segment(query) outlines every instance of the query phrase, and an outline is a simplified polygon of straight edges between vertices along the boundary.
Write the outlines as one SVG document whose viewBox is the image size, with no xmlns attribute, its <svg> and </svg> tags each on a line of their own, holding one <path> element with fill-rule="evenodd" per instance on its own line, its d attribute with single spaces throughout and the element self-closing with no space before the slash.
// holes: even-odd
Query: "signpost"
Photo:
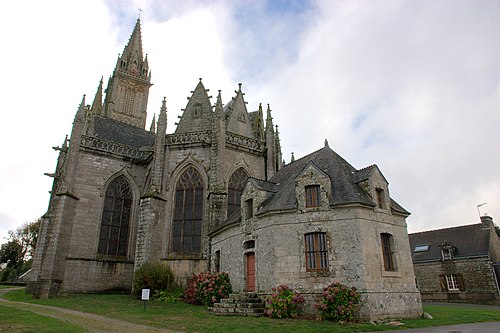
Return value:
<svg viewBox="0 0 500 333">
<path fill-rule="evenodd" d="M 150 298 L 150 289 L 142 289 L 142 294 L 141 298 L 144 302 L 144 312 L 146 309 L 146 304 L 147 302 Z"/>
</svg>

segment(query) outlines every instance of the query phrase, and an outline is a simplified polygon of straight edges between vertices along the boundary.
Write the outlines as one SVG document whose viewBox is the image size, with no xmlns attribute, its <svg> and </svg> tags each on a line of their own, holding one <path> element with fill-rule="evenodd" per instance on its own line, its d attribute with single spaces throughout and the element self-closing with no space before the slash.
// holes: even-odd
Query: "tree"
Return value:
<svg viewBox="0 0 500 333">
<path fill-rule="evenodd" d="M 10 272 L 15 271 L 17 277 L 29 269 L 31 265 L 25 265 L 25 263 L 29 263 L 34 254 L 35 247 L 37 242 L 41 219 L 38 219 L 33 222 L 27 222 L 25 223 L 14 231 L 10 230 L 9 232 L 8 242 L 1 245 L 0 248 L 0 263 L 6 263 L 7 267 Z M 5 271 L 3 275 L 5 277 Z"/>
</svg>

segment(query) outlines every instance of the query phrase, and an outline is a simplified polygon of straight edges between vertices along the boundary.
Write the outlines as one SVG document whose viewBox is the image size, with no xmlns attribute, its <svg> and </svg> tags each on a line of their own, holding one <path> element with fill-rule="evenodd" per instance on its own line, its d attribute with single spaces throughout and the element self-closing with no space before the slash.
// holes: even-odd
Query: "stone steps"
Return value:
<svg viewBox="0 0 500 333">
<path fill-rule="evenodd" d="M 220 303 L 216 303 L 211 307 L 208 308 L 208 311 L 215 315 L 224 316 L 246 316 L 259 317 L 264 315 L 265 304 L 264 304 L 256 293 L 241 293 L 239 294 L 230 294 L 229 298 L 221 299 Z"/>
</svg>

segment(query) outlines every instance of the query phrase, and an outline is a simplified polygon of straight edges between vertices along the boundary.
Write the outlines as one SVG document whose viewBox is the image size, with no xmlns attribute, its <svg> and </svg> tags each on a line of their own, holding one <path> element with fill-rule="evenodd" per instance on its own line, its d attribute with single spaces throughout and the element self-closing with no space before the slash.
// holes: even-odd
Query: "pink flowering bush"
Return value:
<svg viewBox="0 0 500 333">
<path fill-rule="evenodd" d="M 189 279 L 187 287 L 184 292 L 184 298 L 187 303 L 198 305 L 211 306 L 215 303 L 220 301 L 222 298 L 226 298 L 232 291 L 229 277 L 227 273 L 221 273 L 203 272 L 198 274 L 195 274 Z"/>
<path fill-rule="evenodd" d="M 271 296 L 267 299 L 266 304 L 266 308 L 264 312 L 267 316 L 274 318 L 283 318 L 296 317 L 299 313 L 301 309 L 301 306 L 305 301 L 304 297 L 298 292 L 291 289 L 286 285 L 280 285 L 276 288 L 273 288 Z"/>
<path fill-rule="evenodd" d="M 355 287 L 350 288 L 338 282 L 331 284 L 323 289 L 321 301 L 320 301 L 314 305 L 319 311 L 323 319 L 341 322 L 348 322 L 353 320 L 354 314 L 359 308 L 360 298 L 361 300 L 361 294 L 357 291 Z"/>
</svg>

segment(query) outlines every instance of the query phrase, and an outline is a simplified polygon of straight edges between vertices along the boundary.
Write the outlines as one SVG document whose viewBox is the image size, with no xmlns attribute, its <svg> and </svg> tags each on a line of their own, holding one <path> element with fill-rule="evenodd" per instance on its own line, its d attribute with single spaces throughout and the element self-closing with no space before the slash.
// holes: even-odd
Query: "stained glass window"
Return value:
<svg viewBox="0 0 500 333">
<path fill-rule="evenodd" d="M 248 179 L 248 173 L 242 168 L 238 168 L 232 175 L 229 181 L 228 188 L 228 197 L 227 214 L 227 218 L 240 208 L 241 204 L 241 195 L 247 179 Z"/>
<path fill-rule="evenodd" d="M 106 191 L 102 217 L 98 248 L 98 254 L 118 256 L 127 256 L 130 218 L 132 203 L 132 192 L 129 184 L 124 176 L 119 176 L 110 183 Z"/>
<path fill-rule="evenodd" d="M 194 168 L 190 166 L 186 170 L 180 177 L 176 185 L 175 192 L 174 215 L 172 233 L 172 251 L 178 253 L 199 253 L 201 250 L 201 237 L 203 214 L 203 180 L 199 172 Z"/>
</svg>

